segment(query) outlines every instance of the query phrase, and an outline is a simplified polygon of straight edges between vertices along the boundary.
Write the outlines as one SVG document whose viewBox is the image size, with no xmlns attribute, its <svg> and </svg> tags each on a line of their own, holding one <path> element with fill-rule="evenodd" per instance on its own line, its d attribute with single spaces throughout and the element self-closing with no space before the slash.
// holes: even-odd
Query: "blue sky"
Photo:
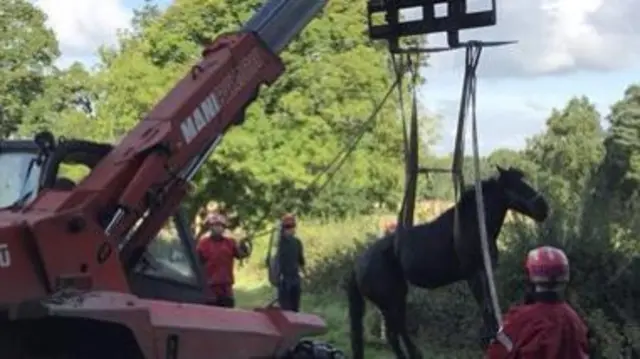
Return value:
<svg viewBox="0 0 640 359">
<path fill-rule="evenodd" d="M 594 101 L 603 115 L 607 113 L 610 105 L 622 97 L 625 88 L 633 82 L 640 81 L 640 25 L 633 16 L 640 13 L 640 0 L 498 0 L 498 26 L 463 33 L 463 39 L 505 40 L 519 40 L 518 44 L 509 47 L 484 49 L 478 71 L 478 115 L 481 152 L 487 153 L 499 147 L 520 148 L 525 144 L 525 138 L 543 130 L 546 118 L 554 107 L 561 107 L 574 95 L 586 95 Z M 143 4 L 143 0 L 34 0 L 49 15 L 49 24 L 58 35 L 63 54 L 62 65 L 78 60 L 88 64 L 95 62 L 95 51 L 99 45 L 115 43 L 117 29 L 128 27 L 133 9 Z M 431 66 L 423 70 L 428 82 L 420 91 L 421 100 L 432 114 L 440 118 L 439 125 L 440 138 L 436 147 L 437 152 L 446 153 L 452 151 L 456 117 L 463 71 L 463 51 L 438 54 L 431 58 Z M 429 41 L 436 46 L 444 41 L 440 35 L 429 36 Z M 470 0 L 470 9 L 485 6 L 484 0 Z M 172 0 L 160 0 L 160 4 L 167 5 Z"/>
</svg>

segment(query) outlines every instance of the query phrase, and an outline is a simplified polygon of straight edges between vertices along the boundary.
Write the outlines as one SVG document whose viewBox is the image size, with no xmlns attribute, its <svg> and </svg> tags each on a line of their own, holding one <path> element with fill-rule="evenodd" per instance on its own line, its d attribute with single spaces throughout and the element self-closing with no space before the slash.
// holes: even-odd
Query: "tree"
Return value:
<svg viewBox="0 0 640 359">
<path fill-rule="evenodd" d="M 328 215 L 339 215 L 348 210 L 367 211 L 378 202 L 398 202 L 402 185 L 402 134 L 395 101 L 391 101 L 381 112 L 340 174 L 336 176 L 326 193 L 308 193 L 304 190 L 353 139 L 393 80 L 383 44 L 374 44 L 365 36 L 366 20 L 363 9 L 345 0 L 331 1 L 321 16 L 313 21 L 282 55 L 288 71 L 277 83 L 262 92 L 260 96 L 248 109 L 246 123 L 231 131 L 206 165 L 196 177 L 192 212 L 211 199 L 220 200 L 243 219 L 245 225 L 251 225 L 257 218 L 272 216 L 284 210 L 295 210 L 310 213 L 319 208 Z M 196 61 L 202 46 L 222 32 L 237 29 L 262 2 L 255 0 L 228 2 L 217 0 L 183 0 L 175 3 L 159 16 L 154 12 L 143 21 L 138 21 L 135 31 L 122 37 L 119 49 L 103 49 L 102 54 L 103 70 L 99 76 L 100 103 L 97 107 L 97 123 L 110 123 L 114 138 L 128 130 Z"/>
<path fill-rule="evenodd" d="M 0 3 L 0 138 L 4 138 L 14 133 L 23 121 L 30 105 L 44 93 L 46 85 L 46 76 L 53 71 L 53 63 L 60 54 L 57 41 L 53 32 L 45 26 L 46 15 L 27 0 L 5 0 Z"/>
<path fill-rule="evenodd" d="M 626 89 L 623 99 L 619 101 L 613 106 L 609 117 L 610 127 L 605 142 L 606 154 L 602 169 L 606 175 L 607 189 L 615 189 L 623 196 L 628 198 L 633 195 L 640 187 L 640 85 L 633 85 Z"/>
<path fill-rule="evenodd" d="M 488 165 L 492 167 L 499 166 L 506 168 L 511 167 L 521 168 L 527 175 L 534 175 L 537 170 L 535 164 L 525 158 L 523 152 L 517 150 L 502 148 L 500 148 L 495 150 L 487 156 Z"/>
<path fill-rule="evenodd" d="M 530 140 L 528 144 L 526 152 L 529 158 L 539 166 L 540 170 L 553 176 L 557 176 L 572 184 L 570 191 L 581 194 L 584 188 L 585 182 L 590 176 L 594 168 L 601 160 L 603 153 L 602 141 L 604 134 L 600 121 L 601 117 L 594 105 L 586 96 L 571 98 L 562 110 L 554 109 L 546 122 L 546 131 Z"/>
<path fill-rule="evenodd" d="M 610 124 L 604 143 L 605 152 L 604 157 L 592 179 L 593 194 L 587 209 L 594 213 L 590 213 L 590 217 L 594 223 L 590 228 L 600 234 L 607 237 L 613 236 L 615 237 L 640 223 L 637 201 L 640 195 L 640 85 L 632 85 L 626 89 L 623 99 L 614 104 L 608 117 Z"/>
<path fill-rule="evenodd" d="M 76 63 L 64 70 L 54 69 L 44 80 L 43 92 L 38 98 L 33 100 L 25 112 L 24 120 L 19 128 L 19 133 L 24 136 L 46 129 L 60 136 L 80 138 L 94 138 L 92 131 L 98 131 L 90 125 L 93 119 L 96 96 L 93 78 L 80 63 Z"/>
<path fill-rule="evenodd" d="M 433 198 L 455 201 L 455 184 L 451 170 L 452 169 L 453 155 L 445 156 L 430 156 L 424 159 L 421 166 L 430 170 L 424 177 L 419 178 L 419 197 L 427 199 L 435 199 Z M 465 188 L 475 185 L 475 169 L 474 158 L 471 156 L 464 156 L 462 163 L 462 172 Z M 496 168 L 491 166 L 486 157 L 479 157 L 480 179 L 482 180 L 494 174 Z"/>
<path fill-rule="evenodd" d="M 562 221 L 548 221 L 543 225 L 547 237 L 561 241 L 579 228 L 585 215 L 580 209 L 589 207 L 584 206 L 591 189 L 589 182 L 595 167 L 602 158 L 603 150 L 602 144 L 603 132 L 600 122 L 601 116 L 586 96 L 572 98 L 562 109 L 553 109 L 546 123 L 546 131 L 529 139 L 525 151 L 526 158 L 534 164 L 537 169 L 536 183 L 546 195 L 554 212 Z"/>
</svg>

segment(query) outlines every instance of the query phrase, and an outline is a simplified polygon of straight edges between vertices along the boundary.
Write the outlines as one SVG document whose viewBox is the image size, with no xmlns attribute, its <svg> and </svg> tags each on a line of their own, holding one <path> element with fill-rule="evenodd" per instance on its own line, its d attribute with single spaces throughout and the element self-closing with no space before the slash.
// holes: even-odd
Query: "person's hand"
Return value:
<svg viewBox="0 0 640 359">
<path fill-rule="evenodd" d="M 238 252 L 240 257 L 243 258 L 249 257 L 252 251 L 252 244 L 250 240 L 248 239 L 242 239 L 238 244 Z"/>
</svg>

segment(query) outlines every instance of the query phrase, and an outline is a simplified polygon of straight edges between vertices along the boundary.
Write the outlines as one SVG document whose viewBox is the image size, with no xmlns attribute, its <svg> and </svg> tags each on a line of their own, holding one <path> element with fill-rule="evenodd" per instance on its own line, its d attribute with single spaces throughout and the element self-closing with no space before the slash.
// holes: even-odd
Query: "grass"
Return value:
<svg viewBox="0 0 640 359">
<path fill-rule="evenodd" d="M 383 214 L 351 218 L 340 222 L 314 221 L 300 221 L 299 234 L 304 243 L 307 260 L 310 266 L 321 265 L 329 256 L 337 251 L 343 250 L 366 238 L 367 233 L 379 233 L 381 219 L 395 217 L 392 215 Z M 328 332 L 318 339 L 331 343 L 350 355 L 347 301 L 344 293 L 328 291 L 323 295 L 306 293 L 303 287 L 303 296 L 301 300 L 302 311 L 316 314 L 324 319 L 328 327 Z M 263 265 L 267 241 L 265 237 L 254 241 L 254 256 L 244 265 L 238 268 L 236 273 L 236 298 L 238 306 L 244 308 L 253 308 L 268 305 L 276 296 L 275 289 L 268 284 L 266 270 Z M 437 359 L 441 358 L 454 359 L 478 358 L 482 355 L 477 351 L 471 352 L 448 348 L 434 348 L 424 344 L 425 340 L 416 339 L 416 343 L 421 347 L 425 358 Z M 386 344 L 365 332 L 366 359 L 389 358 L 393 356 Z M 434 215 L 423 210 L 417 221 L 422 221 Z M 377 313 L 372 306 L 368 305 L 367 311 L 369 315 Z M 366 318 L 364 332 L 368 331 Z"/>
<path fill-rule="evenodd" d="M 348 338 L 349 334 L 347 324 L 347 308 L 344 299 L 328 296 L 324 298 L 303 293 L 301 304 L 303 312 L 316 314 L 324 319 L 328 326 L 328 333 L 316 339 L 329 342 L 344 351 L 348 355 L 350 352 Z M 265 282 L 246 282 L 236 287 L 236 298 L 238 306 L 244 308 L 252 308 L 264 306 L 276 297 L 275 289 L 271 287 Z M 366 358 L 388 358 L 391 353 L 379 344 L 377 345 L 368 345 L 366 349 Z"/>
<path fill-rule="evenodd" d="M 328 333 L 316 339 L 328 342 L 341 349 L 349 356 L 350 352 L 347 306 L 346 299 L 342 293 L 337 293 L 322 295 L 316 295 L 305 293 L 303 288 L 303 296 L 301 302 L 302 312 L 315 314 L 324 319 L 328 327 Z M 238 283 L 236 287 L 236 295 L 237 305 L 242 308 L 252 308 L 265 306 L 275 299 L 276 295 L 275 289 L 269 286 L 267 282 L 257 277 L 255 269 L 251 268 L 240 268 L 238 272 Z M 478 352 L 473 353 L 458 351 L 449 348 L 439 349 L 422 346 L 422 350 L 425 358 L 438 359 L 455 359 L 478 358 Z M 365 358 L 372 359 L 393 358 L 392 352 L 387 347 L 386 343 L 382 343 L 378 339 L 365 335 Z M 375 310 L 368 304 L 369 314 Z"/>
</svg>

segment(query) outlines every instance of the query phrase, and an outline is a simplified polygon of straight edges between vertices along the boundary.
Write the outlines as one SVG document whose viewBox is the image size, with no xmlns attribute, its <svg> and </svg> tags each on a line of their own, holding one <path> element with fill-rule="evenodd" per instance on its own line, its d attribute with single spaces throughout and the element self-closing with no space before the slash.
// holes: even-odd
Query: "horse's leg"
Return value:
<svg viewBox="0 0 640 359">
<path fill-rule="evenodd" d="M 423 359 L 420 351 L 411 338 L 408 332 L 406 320 L 406 309 L 407 303 L 405 298 L 401 303 L 401 304 L 396 307 L 398 324 L 397 329 L 400 337 L 401 337 L 410 359 Z"/>
<path fill-rule="evenodd" d="M 487 279 L 484 270 L 478 270 L 472 277 L 467 280 L 467 283 L 477 303 L 482 310 L 483 326 L 483 332 L 481 335 L 481 343 L 484 348 L 489 344 L 490 338 L 498 331 L 498 326 L 492 307 L 490 292 Z"/>
<path fill-rule="evenodd" d="M 387 329 L 386 330 L 387 327 L 385 321 L 386 321 L 382 312 L 380 311 L 379 310 L 380 318 L 380 339 L 384 341 L 388 340 L 387 339 L 386 333 Z"/>
<path fill-rule="evenodd" d="M 395 355 L 397 359 L 408 359 L 404 352 L 401 346 L 400 341 L 399 332 L 397 329 L 398 320 L 397 322 L 397 311 L 391 308 L 381 308 L 385 324 L 385 334 L 387 341 Z"/>
</svg>

